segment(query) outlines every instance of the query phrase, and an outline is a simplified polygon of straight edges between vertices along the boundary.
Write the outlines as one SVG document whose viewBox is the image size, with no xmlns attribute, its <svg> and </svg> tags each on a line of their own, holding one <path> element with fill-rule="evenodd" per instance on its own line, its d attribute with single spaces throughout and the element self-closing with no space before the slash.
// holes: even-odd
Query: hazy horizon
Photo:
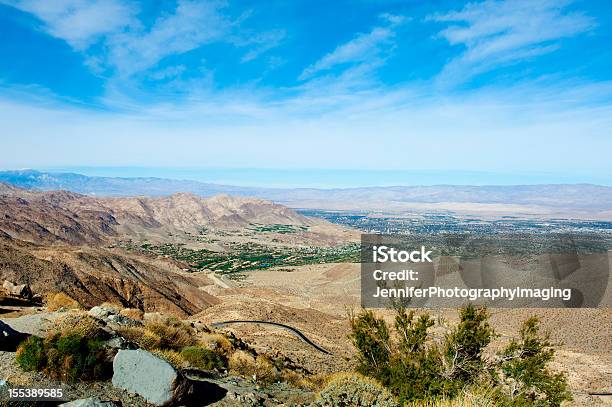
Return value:
<svg viewBox="0 0 612 407">
<path fill-rule="evenodd" d="M 606 186 L 612 186 L 612 177 L 601 176 L 595 177 L 582 174 L 566 174 L 543 172 L 539 173 L 432 170 L 370 170 L 348 169 L 294 169 L 272 168 L 198 168 L 122 167 L 41 167 L 39 168 L 0 168 L 0 171 L 15 171 L 32 170 L 53 173 L 72 173 L 95 177 L 109 177 L 132 178 L 150 177 L 246 187 L 277 188 L 320 188 L 324 189 L 343 188 L 446 185 L 463 186 L 483 186 L 490 185 L 497 186 L 559 184 L 590 184 Z"/>
</svg>

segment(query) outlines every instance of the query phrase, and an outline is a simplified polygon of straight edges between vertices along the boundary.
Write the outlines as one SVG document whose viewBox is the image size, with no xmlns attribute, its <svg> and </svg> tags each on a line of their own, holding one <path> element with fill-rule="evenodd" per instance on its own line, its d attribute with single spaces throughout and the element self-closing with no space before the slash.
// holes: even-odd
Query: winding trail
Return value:
<svg viewBox="0 0 612 407">
<path fill-rule="evenodd" d="M 295 328 L 288 325 L 283 324 L 274 322 L 258 320 L 229 320 L 231 321 L 226 321 L 214 323 L 210 324 L 214 327 L 222 327 L 229 324 L 248 323 L 256 324 L 273 326 L 281 328 L 286 330 L 292 333 L 305 343 L 311 346 L 320 352 L 329 355 L 333 354 L 315 343 L 303 334 L 302 332 Z"/>
</svg>

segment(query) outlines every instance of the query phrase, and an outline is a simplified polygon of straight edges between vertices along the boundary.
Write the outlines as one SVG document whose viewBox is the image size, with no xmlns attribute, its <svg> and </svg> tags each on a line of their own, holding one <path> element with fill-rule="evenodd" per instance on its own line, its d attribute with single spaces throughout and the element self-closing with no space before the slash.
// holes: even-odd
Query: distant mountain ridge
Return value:
<svg viewBox="0 0 612 407">
<path fill-rule="evenodd" d="M 0 182 L 6 182 L 19 187 L 43 190 L 64 189 L 88 195 L 103 196 L 164 196 L 182 192 L 190 193 L 205 197 L 221 194 L 258 197 L 294 208 L 302 208 L 332 210 L 357 210 L 383 212 L 413 212 L 450 211 L 458 213 L 474 214 L 542 216 L 547 217 L 571 217 L 612 220 L 612 187 L 583 184 L 493 186 L 467 186 L 445 185 L 344 188 L 330 189 L 300 188 L 263 188 L 232 186 L 194 181 L 157 178 L 92 177 L 70 173 L 49 173 L 30 170 L 0 172 Z"/>
<path fill-rule="evenodd" d="M 294 225 L 307 227 L 327 224 L 326 221 L 305 217 L 284 206 L 260 199 L 222 195 L 206 198 L 187 193 L 181 193 L 159 197 L 126 197 L 112 198 L 94 197 L 66 191 L 41 191 L 21 189 L 7 184 L 0 183 L 0 233 L 25 241 L 35 242 L 79 244 L 99 244 L 119 235 L 132 236 L 139 233 L 161 232 L 165 233 L 182 232 L 197 233 L 203 226 L 222 229 L 247 227 L 254 224 L 271 224 Z"/>
</svg>

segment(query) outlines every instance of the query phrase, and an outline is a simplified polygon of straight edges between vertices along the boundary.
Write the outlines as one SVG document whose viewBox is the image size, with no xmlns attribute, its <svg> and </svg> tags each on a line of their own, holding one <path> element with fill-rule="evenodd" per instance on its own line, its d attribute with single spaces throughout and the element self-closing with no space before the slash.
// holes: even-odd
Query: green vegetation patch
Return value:
<svg viewBox="0 0 612 407">
<path fill-rule="evenodd" d="M 252 224 L 247 228 L 250 230 L 259 233 L 271 233 L 286 234 L 290 234 L 308 231 L 310 229 L 306 226 L 298 225 L 276 224 L 260 225 L 262 224 Z"/>
<path fill-rule="evenodd" d="M 432 402 L 456 399 L 469 392 L 487 394 L 495 406 L 558 406 L 571 399 L 566 376 L 562 373 L 550 371 L 549 364 L 553 359 L 555 351 L 548 334 L 540 332 L 538 319 L 533 317 L 525 321 L 519 333 L 519 338 L 514 339 L 493 357 L 484 358 L 485 349 L 496 336 L 488 321 L 489 315 L 486 309 L 469 305 L 460 311 L 460 322 L 440 339 L 433 339 L 430 330 L 435 324 L 434 320 L 426 313 L 419 316 L 413 311 L 408 312 L 399 305 L 393 327 L 367 309 L 351 318 L 351 339 L 358 352 L 358 372 L 374 379 L 385 387 L 402 403 L 420 401 Z"/>
<path fill-rule="evenodd" d="M 137 247 L 130 245 L 123 246 L 129 250 L 138 250 L 161 257 L 167 257 L 187 263 L 193 271 L 210 270 L 222 273 L 233 273 L 251 270 L 266 269 L 281 266 L 300 266 L 304 265 L 343 262 L 360 262 L 360 244 L 350 244 L 337 247 L 298 247 L 270 246 L 253 243 L 237 243 L 232 245 L 230 252 L 217 252 L 205 249 L 194 249 L 188 248 L 181 244 L 157 244 L 145 243 Z"/>
<path fill-rule="evenodd" d="M 64 334 L 56 333 L 44 339 L 33 336 L 21 344 L 17 351 L 16 360 L 19 366 L 26 371 L 41 371 L 52 379 L 64 381 L 91 380 L 103 380 L 109 378 L 112 372 L 111 362 L 107 358 L 107 354 L 101 340 L 87 337 L 76 333 Z"/>
<path fill-rule="evenodd" d="M 180 353 L 181 358 L 186 361 L 189 365 L 200 369 L 209 370 L 221 370 L 227 368 L 227 358 L 212 350 L 199 346 L 189 346 L 182 349 Z"/>
</svg>

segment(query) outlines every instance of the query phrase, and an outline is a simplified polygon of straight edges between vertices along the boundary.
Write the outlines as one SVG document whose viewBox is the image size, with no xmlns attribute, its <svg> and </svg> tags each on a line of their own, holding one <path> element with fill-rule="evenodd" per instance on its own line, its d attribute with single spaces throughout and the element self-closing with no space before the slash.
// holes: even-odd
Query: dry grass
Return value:
<svg viewBox="0 0 612 407">
<path fill-rule="evenodd" d="M 233 353 L 234 349 L 233 345 L 227 337 L 221 334 L 217 333 L 201 333 L 198 338 L 200 342 L 203 346 L 212 350 L 219 351 L 226 355 Z"/>
<path fill-rule="evenodd" d="M 426 401 L 422 401 L 406 404 L 406 407 L 494 407 L 498 405 L 495 400 L 492 394 L 488 391 L 480 389 L 473 390 L 468 390 L 463 392 L 460 396 L 453 399 L 445 399 Z"/>
<path fill-rule="evenodd" d="M 103 326 L 98 320 L 88 315 L 85 311 L 77 310 L 73 310 L 58 318 L 55 322 L 54 328 L 57 332 L 66 334 L 67 332 L 76 333 L 87 338 L 92 338 L 90 339 L 98 338 L 104 335 Z"/>
<path fill-rule="evenodd" d="M 144 313 L 142 310 L 134 308 L 125 308 L 120 311 L 119 314 L 128 318 L 141 321 L 144 320 Z"/>
<path fill-rule="evenodd" d="M 155 350 L 151 353 L 165 360 L 178 370 L 184 367 L 185 363 L 179 352 L 173 350 L 169 350 Z"/>
<path fill-rule="evenodd" d="M 251 354 L 245 351 L 240 350 L 235 352 L 230 356 L 228 361 L 230 372 L 244 377 L 248 377 L 253 375 L 255 363 L 255 357 Z"/>
<path fill-rule="evenodd" d="M 196 345 L 197 341 L 193 330 L 189 325 L 174 317 L 157 315 L 146 318 L 146 319 L 143 327 L 122 327 L 117 330 L 124 338 L 137 343 L 141 347 L 149 351 L 160 350 L 170 350 L 179 351 L 185 347 Z"/>
<path fill-rule="evenodd" d="M 239 350 L 232 354 L 229 359 L 229 364 L 230 372 L 248 378 L 252 378 L 256 383 L 269 384 L 275 382 L 279 377 L 277 370 L 266 356 L 259 355 L 256 357 L 247 352 Z"/>
<path fill-rule="evenodd" d="M 320 388 L 323 383 L 323 376 L 316 375 L 312 376 L 306 376 L 293 370 L 283 369 L 280 374 L 280 380 L 291 385 L 292 386 L 300 389 L 313 391 Z"/>
<path fill-rule="evenodd" d="M 398 403 L 388 390 L 375 380 L 357 373 L 338 373 L 329 376 L 327 382 L 318 395 L 317 400 L 317 405 L 327 406 L 330 405 L 348 405 L 358 407 L 369 407 L 375 405 L 382 407 L 399 407 Z"/>
<path fill-rule="evenodd" d="M 56 311 L 62 309 L 82 309 L 81 305 L 77 301 L 73 299 L 63 292 L 58 292 L 60 293 L 51 294 L 47 297 L 46 306 L 49 311 Z"/>
</svg>

